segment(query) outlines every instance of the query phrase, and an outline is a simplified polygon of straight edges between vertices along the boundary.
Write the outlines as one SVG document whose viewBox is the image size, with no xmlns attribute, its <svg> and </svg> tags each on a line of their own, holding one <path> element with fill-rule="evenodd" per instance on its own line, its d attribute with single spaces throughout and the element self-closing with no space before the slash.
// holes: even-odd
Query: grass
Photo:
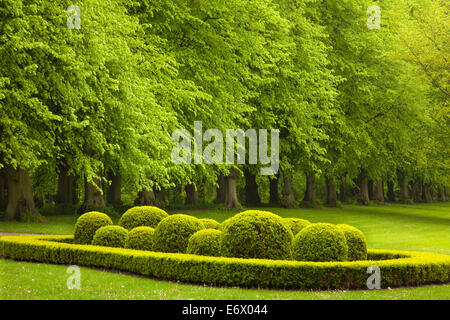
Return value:
<svg viewBox="0 0 450 320">
<path fill-rule="evenodd" d="M 228 288 L 183 284 L 165 281 L 160 281 L 126 274 L 106 272 L 81 267 L 82 286 L 81 290 L 68 290 L 66 284 L 67 279 L 66 266 L 62 266 L 0 260 L 0 299 L 7 299 L 450 299 L 450 285 L 428 286 L 413 288 L 355 291 L 298 291 Z M 345 223 L 356 226 L 363 231 L 367 239 L 368 247 L 373 248 L 426 251 L 450 254 L 450 202 L 418 205 L 403 205 L 395 204 L 363 207 L 359 206 L 346 206 L 342 208 L 300 209 L 284 209 L 276 208 L 266 209 L 285 217 L 299 217 L 315 222 Z M 40 223 L 0 222 L 0 232 L 21 232 L 51 234 L 72 234 L 76 217 L 70 216 L 48 217 L 48 222 Z M 203 218 L 211 218 L 222 221 L 235 213 L 219 210 L 192 210 L 190 214 Z"/>
<path fill-rule="evenodd" d="M 285 300 L 296 299 L 311 299 L 315 300 L 332 299 L 449 299 L 450 285 L 430 286 L 415 288 L 403 288 L 391 290 L 337 291 L 300 291 L 230 288 L 225 288 L 197 285 L 182 284 L 173 282 L 155 280 L 141 277 L 90 269 L 81 267 L 81 290 L 69 290 L 66 283 L 69 276 L 66 266 L 0 260 L 0 282 L 0 299 L 130 299 L 134 300 L 147 299 L 191 299 L 198 300 L 202 299 L 249 300 L 281 299 Z"/>
</svg>

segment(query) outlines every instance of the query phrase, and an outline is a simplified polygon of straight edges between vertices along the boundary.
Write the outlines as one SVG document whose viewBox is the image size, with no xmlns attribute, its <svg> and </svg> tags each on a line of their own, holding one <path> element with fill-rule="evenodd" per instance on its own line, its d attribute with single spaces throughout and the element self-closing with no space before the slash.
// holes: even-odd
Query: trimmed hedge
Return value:
<svg viewBox="0 0 450 320">
<path fill-rule="evenodd" d="M 296 218 L 283 218 L 284 223 L 290 228 L 294 236 L 304 228 L 312 223 L 307 220 Z"/>
<path fill-rule="evenodd" d="M 308 226 L 303 229 L 295 236 L 293 246 L 293 259 L 300 261 L 319 261 L 323 262 L 328 261 L 346 261 L 348 258 L 348 245 L 344 233 L 339 228 L 332 224 L 326 223 L 316 223 Z"/>
<path fill-rule="evenodd" d="M 154 234 L 154 241 L 153 248 L 155 251 L 168 252 L 178 252 L 182 253 L 186 252 L 189 239 L 195 232 L 204 229 L 204 226 L 198 218 L 183 214 L 175 214 L 163 219 L 156 228 Z"/>
<path fill-rule="evenodd" d="M 365 237 L 363 233 L 358 229 L 352 226 L 344 224 L 338 224 L 337 227 L 343 232 L 347 242 L 348 248 L 348 261 L 363 260 L 367 260 L 367 246 Z"/>
<path fill-rule="evenodd" d="M 120 226 L 116 226 L 112 225 L 113 226 L 105 226 L 98 229 L 95 233 L 92 241 L 92 245 L 103 246 L 123 248 L 125 246 L 125 242 L 127 235 L 128 231 L 124 228 Z"/>
<path fill-rule="evenodd" d="M 153 241 L 154 229 L 150 227 L 141 226 L 134 228 L 128 232 L 125 243 L 125 248 L 141 250 L 149 250 L 149 251 L 153 249 Z"/>
<path fill-rule="evenodd" d="M 228 257 L 248 258 L 271 259 L 290 259 L 293 236 L 291 231 L 283 222 L 282 218 L 270 212 L 255 210 L 248 210 L 237 214 L 223 222 L 222 234 L 220 239 L 221 255 Z"/>
<path fill-rule="evenodd" d="M 214 219 L 206 218 L 201 218 L 200 221 L 202 222 L 206 229 L 219 229 L 221 224 L 215 220 Z"/>
<path fill-rule="evenodd" d="M 74 232 L 74 241 L 81 244 L 91 244 L 95 233 L 98 229 L 104 226 L 112 225 L 113 223 L 110 217 L 105 214 L 100 212 L 93 211 L 84 214 L 79 217 L 75 225 Z"/>
<path fill-rule="evenodd" d="M 165 211 L 156 207 L 152 206 L 138 206 L 131 208 L 124 213 L 119 220 L 118 224 L 123 227 L 129 230 L 139 226 L 146 226 L 154 228 L 157 226 L 160 221 L 169 216 Z"/>
<path fill-rule="evenodd" d="M 195 232 L 189 239 L 186 253 L 192 254 L 208 256 L 220 256 L 220 237 L 222 233 L 221 231 L 214 229 L 206 229 Z"/>
<path fill-rule="evenodd" d="M 168 280 L 231 286 L 289 289 L 366 289 L 367 273 L 368 266 L 377 265 L 381 271 L 381 288 L 450 283 L 450 256 L 442 254 L 385 250 L 368 250 L 368 261 L 339 262 L 313 262 L 213 257 L 174 253 L 166 253 L 65 243 L 73 241 L 72 236 L 0 236 L 0 256 L 11 259 L 47 263 L 107 268 Z"/>
</svg>

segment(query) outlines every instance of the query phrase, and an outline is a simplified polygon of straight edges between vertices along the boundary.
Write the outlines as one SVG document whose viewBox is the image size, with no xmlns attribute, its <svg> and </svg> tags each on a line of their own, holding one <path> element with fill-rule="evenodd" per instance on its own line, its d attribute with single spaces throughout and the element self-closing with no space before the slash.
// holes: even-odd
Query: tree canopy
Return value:
<svg viewBox="0 0 450 320">
<path fill-rule="evenodd" d="M 337 195 L 344 202 L 350 194 L 364 205 L 373 200 L 429 201 L 433 199 L 444 199 L 450 182 L 449 79 L 449 3 L 443 0 L 370 1 L 366 0 L 325 1 L 311 0 L 160 0 L 83 0 L 73 4 L 66 0 L 48 1 L 1 0 L 0 6 L 0 210 L 6 219 L 39 219 L 38 209 L 45 203 L 72 205 L 82 203 L 81 210 L 121 205 L 124 194 L 126 203 L 161 204 L 184 197 L 188 203 L 197 203 L 199 191 L 206 202 L 205 189 L 214 193 L 216 201 L 228 207 L 239 207 L 241 202 L 260 203 L 258 188 L 270 192 L 270 200 L 289 207 L 296 206 L 303 197 L 303 205 L 315 205 L 316 186 L 323 186 L 326 204 L 337 205 Z M 223 162 L 212 164 L 196 161 L 194 151 L 190 164 L 175 164 L 171 156 L 175 144 L 172 135 L 176 129 L 191 133 L 192 146 L 198 143 L 195 124 L 202 122 L 202 132 L 217 128 L 225 138 L 227 129 L 278 130 L 280 168 L 268 181 L 258 176 L 260 164 L 249 163 L 249 148 L 245 148 L 245 165 Z M 379 7 L 380 28 L 368 27 L 372 5 Z"/>
</svg>

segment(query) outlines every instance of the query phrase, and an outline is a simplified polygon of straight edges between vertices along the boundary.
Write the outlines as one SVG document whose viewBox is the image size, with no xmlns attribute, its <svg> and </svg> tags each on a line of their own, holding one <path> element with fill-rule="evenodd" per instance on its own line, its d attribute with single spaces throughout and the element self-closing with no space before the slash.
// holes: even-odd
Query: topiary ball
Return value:
<svg viewBox="0 0 450 320">
<path fill-rule="evenodd" d="M 367 260 L 367 246 L 365 237 L 363 233 L 358 229 L 352 226 L 344 224 L 340 224 L 336 226 L 343 232 L 347 242 L 348 248 L 348 261 L 363 260 Z"/>
<path fill-rule="evenodd" d="M 222 233 L 221 231 L 214 229 L 206 229 L 195 232 L 189 239 L 186 253 L 193 254 L 208 256 L 220 256 L 220 237 Z"/>
<path fill-rule="evenodd" d="M 154 233 L 154 243 L 153 248 L 155 251 L 168 252 L 176 252 L 185 253 L 186 251 L 189 239 L 195 232 L 204 229 L 204 225 L 198 218 L 183 214 L 175 214 L 163 219 L 157 226 Z"/>
<path fill-rule="evenodd" d="M 120 226 L 105 226 L 98 229 L 95 233 L 92 241 L 92 245 L 123 248 L 124 247 L 128 231 L 124 228 Z"/>
<path fill-rule="evenodd" d="M 168 217 L 168 214 L 163 210 L 153 206 L 138 206 L 129 209 L 122 215 L 118 223 L 121 226 L 129 230 L 139 226 L 146 226 L 150 227 L 155 228 L 162 219 Z"/>
<path fill-rule="evenodd" d="M 283 221 L 285 222 L 292 232 L 294 236 L 299 232 L 305 227 L 311 224 L 308 220 L 301 219 L 297 218 L 284 218 Z"/>
<path fill-rule="evenodd" d="M 286 226 L 281 217 L 270 212 L 255 210 L 249 210 L 237 214 L 222 223 L 221 248 L 221 255 L 229 257 L 272 259 L 289 259 L 292 245 L 293 235 L 290 229 Z"/>
<path fill-rule="evenodd" d="M 128 232 L 125 243 L 125 248 L 140 250 L 147 250 L 149 251 L 153 250 L 153 241 L 154 229 L 150 227 L 141 226 L 134 228 Z"/>
<path fill-rule="evenodd" d="M 112 225 L 113 223 L 110 217 L 105 214 L 100 212 L 93 211 L 84 214 L 79 217 L 75 225 L 74 232 L 74 243 L 85 244 L 91 244 L 95 233 L 98 229 L 104 226 Z"/>
<path fill-rule="evenodd" d="M 327 223 L 314 223 L 304 228 L 294 237 L 293 248 L 293 259 L 301 261 L 346 261 L 348 257 L 348 245 L 344 234 L 337 226 Z"/>
<path fill-rule="evenodd" d="M 213 219 L 205 218 L 200 219 L 200 220 L 207 229 L 219 229 L 220 225 L 220 223 Z"/>
</svg>

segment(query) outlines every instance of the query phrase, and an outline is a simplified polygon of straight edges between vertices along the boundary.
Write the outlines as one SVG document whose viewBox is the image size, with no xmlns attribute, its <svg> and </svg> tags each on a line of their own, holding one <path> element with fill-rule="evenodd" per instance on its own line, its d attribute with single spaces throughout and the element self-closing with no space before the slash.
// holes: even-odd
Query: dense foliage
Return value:
<svg viewBox="0 0 450 320">
<path fill-rule="evenodd" d="M 214 229 L 206 229 L 195 232 L 189 239 L 186 253 L 199 255 L 210 256 L 220 256 L 220 239 L 222 232 L 218 230 Z"/>
<path fill-rule="evenodd" d="M 82 215 L 77 219 L 74 230 L 74 239 L 77 243 L 84 244 L 91 244 L 95 233 L 99 228 L 106 226 L 112 225 L 113 223 L 110 217 L 103 213 L 97 212 L 89 212 Z"/>
<path fill-rule="evenodd" d="M 296 218 L 284 218 L 283 221 L 291 230 L 294 236 L 304 228 L 312 223 L 304 219 Z"/>
<path fill-rule="evenodd" d="M 116 210 L 134 205 L 174 206 L 213 203 L 228 207 L 265 202 L 288 207 L 315 206 L 320 202 L 333 206 L 356 200 L 365 206 L 372 201 L 424 201 L 446 200 L 450 188 L 449 33 L 448 1 L 410 0 L 345 0 L 265 0 L 193 1 L 81 0 L 77 2 L 81 15 L 79 28 L 69 27 L 76 13 L 67 9 L 67 0 L 2 1 L 0 17 L 0 211 L 6 220 L 40 220 L 39 213 L 47 206 L 80 207 L 78 212 Z M 226 129 L 279 129 L 279 153 L 268 140 L 267 158 L 255 163 L 249 153 L 252 143 L 241 153 L 242 146 L 234 142 L 232 152 L 225 147 Z M 183 154 L 189 164 L 176 164 L 171 159 L 178 141 L 171 135 L 178 129 L 189 137 L 185 138 L 192 150 Z M 382 10 L 379 29 L 367 26 L 372 14 L 366 10 L 375 3 Z M 257 174 L 273 158 L 279 157 L 279 166 L 268 179 Z M 215 163 L 205 163 L 196 150 L 213 156 Z M 206 135 L 208 129 L 217 129 L 223 136 Z M 198 135 L 203 135 L 203 149 L 199 147 Z M 194 122 L 202 123 L 201 130 L 195 129 Z M 226 161 L 228 151 L 234 160 Z M 156 220 L 147 226 L 156 227 Z M 239 154 L 241 163 L 234 161 Z"/>
<path fill-rule="evenodd" d="M 126 240 L 128 231 L 124 228 L 120 226 L 105 226 L 98 229 L 95 233 L 92 241 L 92 245 L 103 246 L 123 248 Z"/>
<path fill-rule="evenodd" d="M 293 244 L 293 259 L 301 261 L 316 261 L 320 262 L 331 261 L 344 261 L 348 260 L 348 253 L 349 249 L 347 243 L 344 233 L 337 227 L 328 223 L 315 223 L 306 227 L 295 236 Z"/>
<path fill-rule="evenodd" d="M 293 235 L 291 231 L 283 222 L 282 218 L 270 212 L 254 210 L 249 210 L 237 214 L 223 222 L 222 234 L 220 239 L 221 251 L 221 255 L 229 257 L 250 258 L 273 259 L 286 259 L 290 258 Z"/>
<path fill-rule="evenodd" d="M 219 229 L 221 224 L 215 220 L 214 219 L 206 218 L 199 219 L 207 229 Z"/>
<path fill-rule="evenodd" d="M 218 257 L 188 256 L 177 254 L 130 250 L 126 249 L 75 245 L 66 243 L 73 239 L 69 236 L 19 236 L 13 237 L 0 237 L 0 255 L 7 258 L 58 264 L 75 264 L 81 266 L 105 268 L 124 271 L 162 279 L 227 286 L 256 287 L 260 288 L 323 289 L 335 289 L 346 290 L 354 288 L 367 289 L 367 268 L 371 265 L 379 265 L 382 276 L 381 288 L 430 284 L 448 283 L 450 279 L 450 259 L 448 255 L 431 253 L 383 250 L 368 250 L 368 261 L 338 262 L 308 262 L 261 260 L 253 260 Z"/>
<path fill-rule="evenodd" d="M 141 227 L 136 227 L 130 230 L 127 235 L 125 243 L 125 248 L 141 250 L 149 250 L 149 251 L 153 249 L 153 239 L 154 229 L 150 227 L 140 226 Z"/>
<path fill-rule="evenodd" d="M 153 206 L 138 206 L 129 209 L 122 215 L 119 221 L 119 225 L 129 230 L 141 226 L 145 226 L 155 228 L 162 219 L 163 219 L 169 216 L 165 211 Z"/>
<path fill-rule="evenodd" d="M 204 226 L 198 218 L 183 214 L 176 214 L 165 218 L 158 224 L 153 235 L 154 239 L 154 243 L 153 247 L 154 251 L 169 252 L 176 252 L 185 253 L 188 245 L 189 239 L 195 232 L 204 229 Z"/>
<path fill-rule="evenodd" d="M 347 242 L 348 248 L 348 261 L 363 260 L 367 260 L 367 246 L 365 237 L 363 233 L 358 229 L 352 226 L 344 224 L 340 224 L 336 226 L 343 232 Z"/>
</svg>

